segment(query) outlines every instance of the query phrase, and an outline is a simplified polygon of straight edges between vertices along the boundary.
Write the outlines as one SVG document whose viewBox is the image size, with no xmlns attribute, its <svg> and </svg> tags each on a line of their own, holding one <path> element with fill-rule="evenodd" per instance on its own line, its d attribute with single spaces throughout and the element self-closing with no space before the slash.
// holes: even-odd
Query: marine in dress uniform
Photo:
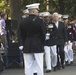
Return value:
<svg viewBox="0 0 76 75">
<path fill-rule="evenodd" d="M 23 43 L 23 55 L 24 59 L 25 73 L 27 75 L 31 75 L 35 74 L 40 75 L 44 75 L 43 70 L 43 58 L 44 46 L 43 46 L 45 38 L 45 26 L 43 21 L 37 16 L 38 14 L 38 10 L 40 3 L 35 3 L 33 4 L 27 5 L 26 7 L 28 8 L 30 15 L 24 20 L 20 23 L 20 28 L 21 36 Z"/>
<path fill-rule="evenodd" d="M 64 45 L 67 45 L 67 40 L 68 42 L 67 36 L 67 32 L 65 26 L 65 24 L 64 23 L 59 21 L 58 13 L 54 12 L 56 13 L 53 13 L 53 21 L 55 24 L 57 28 L 57 39 L 58 37 L 57 46 L 57 57 L 58 55 L 57 64 L 57 68 L 60 69 L 60 64 L 61 66 L 63 69 L 64 67 L 64 62 L 65 56 L 64 49 Z M 60 63 L 59 58 L 60 55 L 61 62 L 62 63 Z"/>
<path fill-rule="evenodd" d="M 61 21 L 63 21 L 62 18 L 62 14 L 58 14 L 59 18 L 59 21 L 63 22 Z"/>
<path fill-rule="evenodd" d="M 29 11 L 30 10 L 26 9 L 22 11 L 24 12 L 23 13 L 24 15 L 22 17 L 23 19 L 29 16 Z"/>
<path fill-rule="evenodd" d="M 20 28 L 19 26 L 18 32 L 18 36 L 19 48 L 21 51 L 23 48 L 23 44 L 20 34 L 21 36 Z M 22 16 L 22 20 L 25 20 L 29 15 L 29 11 L 30 10 L 27 9 L 23 10 L 23 14 L 25 15 Z"/>
<path fill-rule="evenodd" d="M 73 31 L 74 33 L 73 28 L 71 24 L 68 24 L 67 28 L 68 40 L 68 46 L 66 46 L 64 47 L 65 53 L 65 59 L 66 65 L 70 65 L 73 61 L 73 54 L 72 43 L 74 40 L 74 36 Z"/>
<path fill-rule="evenodd" d="M 56 67 L 57 63 L 57 57 L 56 44 L 56 39 L 57 41 L 56 36 L 56 31 L 57 33 L 56 29 L 57 29 L 54 23 L 50 21 L 50 17 L 49 19 L 50 15 L 50 13 L 48 12 L 44 12 L 44 15 L 42 15 L 46 18 L 44 19 L 46 26 L 46 30 L 47 28 L 46 33 L 45 46 L 44 47 L 45 53 L 46 67 L 46 73 L 47 73 L 51 72 L 52 68 L 53 67 L 54 67 L 54 71 L 56 71 L 55 65 Z M 51 58 L 52 55 L 52 60 Z"/>
<path fill-rule="evenodd" d="M 75 19 L 73 27 L 74 33 L 74 42 L 76 46 L 76 21 Z"/>
<path fill-rule="evenodd" d="M 66 26 L 66 29 L 69 22 L 69 15 L 63 15 L 62 17 L 63 19 L 64 24 L 65 22 L 65 28 Z"/>
</svg>

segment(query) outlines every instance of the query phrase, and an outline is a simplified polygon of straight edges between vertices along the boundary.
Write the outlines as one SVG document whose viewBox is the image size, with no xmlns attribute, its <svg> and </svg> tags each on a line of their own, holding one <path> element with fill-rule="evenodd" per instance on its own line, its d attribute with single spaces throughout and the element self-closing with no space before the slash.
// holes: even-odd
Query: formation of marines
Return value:
<svg viewBox="0 0 76 75">
<path fill-rule="evenodd" d="M 69 15 L 63 15 L 56 12 L 55 12 L 52 14 L 49 13 L 51 12 L 39 12 L 39 14 L 37 15 L 40 19 L 41 20 L 42 20 L 44 24 L 44 28 L 43 26 L 42 30 L 45 31 L 45 38 L 43 46 L 44 46 L 44 56 L 45 62 L 44 66 L 46 66 L 46 73 L 48 73 L 52 71 L 52 70 L 56 71 L 62 69 L 66 68 L 65 67 L 65 65 L 69 65 L 73 64 L 73 58 L 74 60 L 73 55 L 73 51 L 72 47 L 73 43 L 75 43 L 76 28 L 75 23 L 76 22 L 71 23 L 73 22 L 70 22 L 69 17 Z M 31 10 L 31 9 L 27 9 L 23 11 L 24 15 L 22 16 L 24 20 L 28 18 L 31 19 L 29 15 L 30 15 L 29 10 Z M 40 22 L 38 23 L 37 19 L 36 21 L 35 19 L 35 23 L 41 24 Z M 35 44 L 36 46 L 39 44 Z M 39 60 L 39 62 L 43 62 L 41 61 Z M 36 73 L 38 72 L 36 71 L 35 71 Z M 35 8 L 31 8 L 33 9 Z M 25 23 L 24 21 L 23 23 Z M 35 51 L 34 53 L 36 53 Z M 36 65 L 35 63 L 34 65 Z M 43 75 L 42 73 L 41 75 Z M 41 63 L 40 64 L 41 66 Z"/>
<path fill-rule="evenodd" d="M 69 15 L 63 15 L 56 12 L 55 12 L 52 14 L 49 13 L 51 12 L 39 12 L 39 7 L 40 3 L 33 3 L 35 4 L 26 5 L 26 7 L 27 9 L 23 11 L 24 15 L 22 17 L 22 21 L 20 23 L 18 35 L 19 35 L 19 45 L 20 43 L 19 49 L 22 50 L 23 50 L 24 66 L 25 70 L 24 71 L 26 75 L 44 75 L 44 70 L 43 66 L 46 66 L 46 73 L 48 73 L 52 71 L 52 70 L 56 71 L 62 69 L 66 68 L 65 67 L 65 65 L 69 65 L 73 64 L 74 57 L 73 56 L 73 49 L 72 47 L 74 42 L 76 45 L 76 21 L 72 22 L 70 22 L 69 17 Z M 3 33 L 4 32 L 0 30 L 0 37 L 2 37 Z M 4 41 L 3 46 L 4 44 L 4 48 L 6 48 L 5 43 Z M 1 24 L 1 20 L 0 19 L 0 24 Z M 3 35 L 4 39 L 6 38 Z M 45 60 L 45 64 L 43 63 Z M 2 28 L 2 26 L 0 25 L 1 27 L 0 28 Z M 3 30 L 5 30 L 4 28 Z M 4 22 L 5 24 L 5 21 Z"/>
</svg>

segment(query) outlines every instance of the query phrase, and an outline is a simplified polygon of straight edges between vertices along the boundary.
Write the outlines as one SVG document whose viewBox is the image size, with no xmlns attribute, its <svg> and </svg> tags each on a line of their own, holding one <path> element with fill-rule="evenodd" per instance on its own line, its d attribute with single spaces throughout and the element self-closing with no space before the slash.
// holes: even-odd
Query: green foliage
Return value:
<svg viewBox="0 0 76 75">
<path fill-rule="evenodd" d="M 76 12 L 75 14 L 76 10 L 76 0 L 49 0 L 49 7 L 50 7 L 49 11 L 52 13 L 57 11 L 59 13 L 72 15 L 70 16 L 76 16 Z M 20 0 L 21 2 L 21 11 L 22 11 L 27 8 L 25 7 L 27 4 L 36 3 L 34 2 L 40 3 L 40 11 L 46 11 L 47 0 Z M 8 14 L 10 15 L 10 11 L 9 0 L 0 0 L 0 11 L 4 12 L 5 8 L 6 9 Z"/>
<path fill-rule="evenodd" d="M 0 0 L 0 12 L 7 13 L 8 15 L 9 17 L 10 15 L 10 10 L 9 1 L 7 0 Z"/>
<path fill-rule="evenodd" d="M 0 0 L 0 11 L 4 12 L 4 9 L 9 9 L 9 5 L 7 1 L 5 0 Z"/>
<path fill-rule="evenodd" d="M 64 13 L 68 13 L 73 16 L 74 15 L 76 15 L 76 0 L 64 0 L 65 6 L 65 10 L 66 12 Z"/>
</svg>

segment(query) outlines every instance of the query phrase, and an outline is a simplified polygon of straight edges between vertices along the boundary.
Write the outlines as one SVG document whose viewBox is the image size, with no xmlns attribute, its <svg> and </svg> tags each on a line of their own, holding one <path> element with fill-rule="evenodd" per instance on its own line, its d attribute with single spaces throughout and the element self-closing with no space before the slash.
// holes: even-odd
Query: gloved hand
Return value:
<svg viewBox="0 0 76 75">
<path fill-rule="evenodd" d="M 46 35 L 46 39 L 44 40 L 48 40 L 50 37 L 50 33 L 47 33 Z"/>
<path fill-rule="evenodd" d="M 23 46 L 19 46 L 19 49 L 22 50 L 23 50 Z"/>
</svg>

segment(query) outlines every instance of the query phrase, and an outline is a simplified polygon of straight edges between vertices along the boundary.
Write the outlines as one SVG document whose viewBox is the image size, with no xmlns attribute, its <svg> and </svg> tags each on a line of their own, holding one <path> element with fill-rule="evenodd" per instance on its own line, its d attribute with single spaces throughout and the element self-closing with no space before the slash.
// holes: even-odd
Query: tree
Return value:
<svg viewBox="0 0 76 75">
<path fill-rule="evenodd" d="M 17 41 L 18 40 L 17 35 L 17 33 L 19 25 L 21 18 L 21 10 L 20 6 L 21 8 L 20 0 L 9 0 L 11 13 L 11 21 L 13 30 L 15 34 L 14 40 Z"/>
<path fill-rule="evenodd" d="M 18 20 L 16 21 L 20 22 L 21 16 L 21 7 L 20 9 L 21 3 L 20 5 L 20 0 L 9 0 L 11 13 L 11 19 L 14 20 Z"/>
<path fill-rule="evenodd" d="M 72 16 L 76 16 L 76 0 L 64 0 L 65 6 L 65 12 L 63 13 L 67 13 Z"/>
<path fill-rule="evenodd" d="M 36 3 L 40 3 L 40 11 L 46 11 L 46 6 L 50 7 L 49 8 L 49 12 L 54 13 L 52 12 L 57 12 L 63 14 L 68 14 L 72 16 L 76 16 L 76 12 L 75 14 L 76 10 L 76 0 L 0 0 L 0 11 L 4 12 L 5 9 L 10 17 L 10 12 L 11 14 L 12 19 L 20 19 L 22 13 L 21 12 L 25 9 L 27 8 L 25 6 L 28 4 Z M 49 3 L 46 2 L 49 1 Z M 20 3 L 21 1 L 21 5 Z M 9 4 L 10 2 L 10 6 Z M 21 10 L 20 8 L 21 6 Z M 11 9 L 11 13 L 10 11 Z M 48 5 L 47 6 L 47 4 L 48 4 Z M 18 9 L 19 9 L 19 10 L 18 11 Z"/>
</svg>

